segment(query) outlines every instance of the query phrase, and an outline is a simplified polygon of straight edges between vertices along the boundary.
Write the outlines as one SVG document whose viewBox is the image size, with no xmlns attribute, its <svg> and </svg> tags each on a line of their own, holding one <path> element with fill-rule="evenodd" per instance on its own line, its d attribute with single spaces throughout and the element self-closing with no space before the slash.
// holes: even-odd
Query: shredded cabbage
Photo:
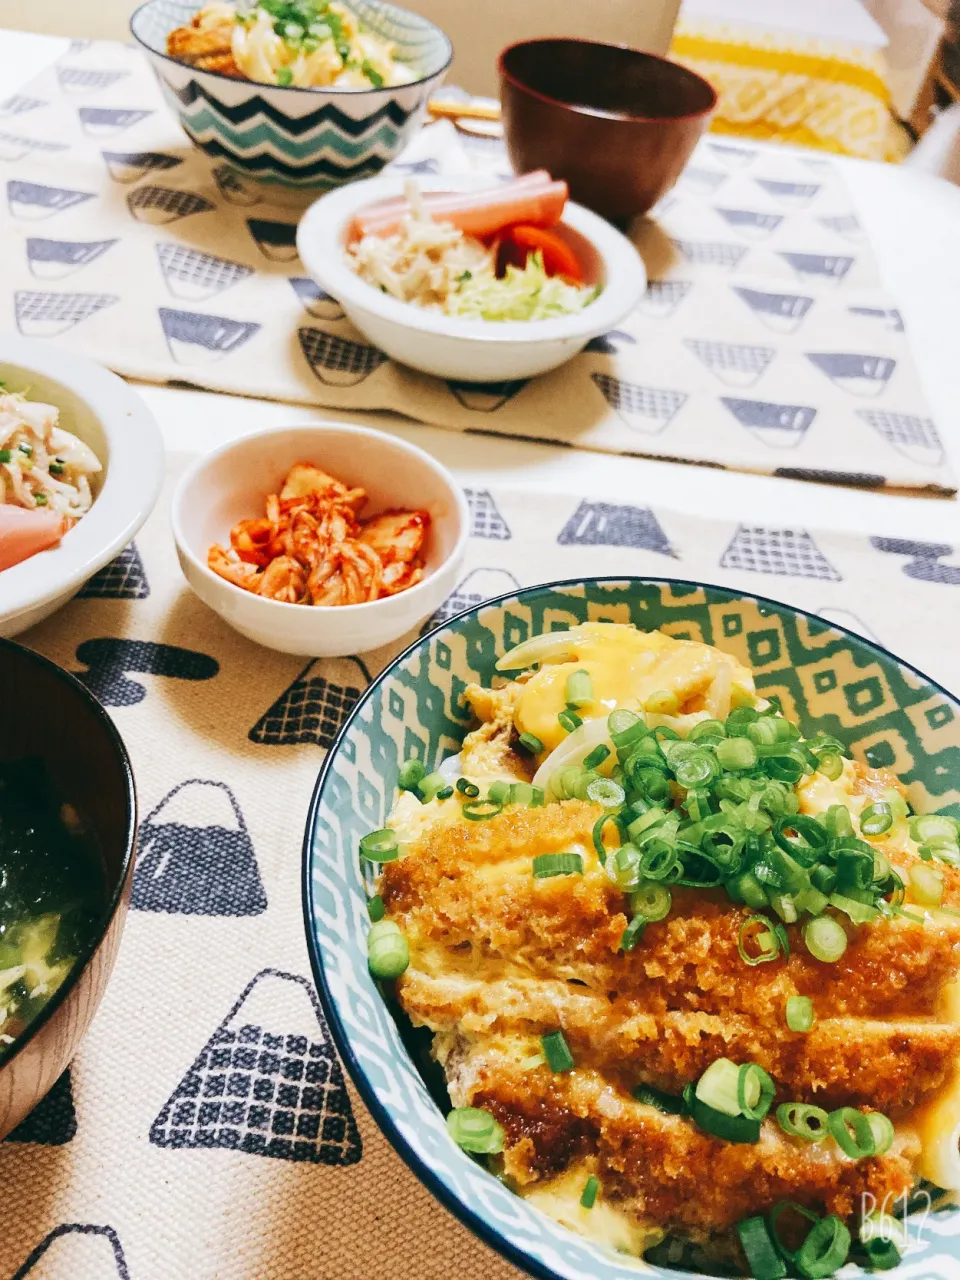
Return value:
<svg viewBox="0 0 960 1280">
<path fill-rule="evenodd" d="M 456 288 L 447 298 L 446 309 L 449 314 L 466 318 L 493 321 L 524 321 L 548 319 L 578 312 L 594 300 L 599 291 L 598 287 L 587 288 L 570 283 L 558 276 L 549 276 L 545 271 L 542 253 L 538 250 L 529 255 L 523 269 L 508 265 L 504 277 L 498 278 L 490 268 L 462 277 Z"/>
</svg>

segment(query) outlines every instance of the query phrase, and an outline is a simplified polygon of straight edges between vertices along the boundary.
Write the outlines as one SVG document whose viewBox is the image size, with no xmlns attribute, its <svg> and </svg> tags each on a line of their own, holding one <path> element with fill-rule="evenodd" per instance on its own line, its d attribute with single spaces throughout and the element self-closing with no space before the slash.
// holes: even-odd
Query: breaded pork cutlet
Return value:
<svg viewBox="0 0 960 1280">
<path fill-rule="evenodd" d="M 728 1144 L 634 1101 L 630 1091 L 641 1082 L 675 1095 L 719 1057 L 759 1063 L 778 1083 L 777 1101 L 804 1100 L 830 1109 L 848 1105 L 901 1115 L 925 1094 L 942 1085 L 960 1050 L 960 1026 L 937 1019 L 939 991 L 956 970 L 960 919 L 944 915 L 939 924 L 901 917 L 847 928 L 850 945 L 824 981 L 824 966 L 809 954 L 793 927 L 790 959 L 746 971 L 736 942 L 748 909 L 732 905 L 720 891 L 674 889 L 672 913 L 646 929 L 643 948 L 624 954 L 619 945 L 630 914 L 625 896 L 606 876 L 591 842 L 600 807 L 574 800 L 539 808 L 513 809 L 490 821 L 428 827 L 407 856 L 386 866 L 381 889 L 387 910 L 409 939 L 411 963 L 397 984 L 400 1001 L 413 1022 L 435 1031 L 455 1104 L 489 1108 L 506 1130 L 505 1170 L 523 1186 L 560 1174 L 569 1162 L 591 1153 L 605 1188 L 629 1213 L 702 1236 L 725 1230 L 747 1211 L 762 1212 L 784 1199 L 825 1204 L 829 1212 L 849 1214 L 861 1193 L 901 1195 L 912 1187 L 916 1143 L 901 1136 L 888 1154 L 854 1163 L 789 1138 L 769 1119 L 757 1145 Z M 528 1063 L 542 1035 L 561 1028 L 579 1069 L 567 1077 Z M 585 874 L 538 880 L 529 875 L 531 852 L 580 851 Z M 816 998 L 817 1023 L 808 1034 L 793 1034 L 783 1025 L 786 1000 L 797 994 Z M 945 904 L 960 905 L 960 876 L 950 875 Z M 723 1171 L 705 1186 L 701 1170 Z"/>
</svg>

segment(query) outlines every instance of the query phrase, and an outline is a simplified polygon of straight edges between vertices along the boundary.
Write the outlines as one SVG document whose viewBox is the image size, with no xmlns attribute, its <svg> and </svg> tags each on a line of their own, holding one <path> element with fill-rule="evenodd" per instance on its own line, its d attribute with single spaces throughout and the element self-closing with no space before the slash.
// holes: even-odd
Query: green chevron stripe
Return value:
<svg viewBox="0 0 960 1280">
<path fill-rule="evenodd" d="M 357 139 L 349 139 L 331 125 L 305 139 L 294 140 L 267 122 L 261 122 L 247 130 L 239 131 L 226 124 L 221 117 L 205 107 L 194 113 L 183 112 L 181 117 L 183 125 L 189 132 L 204 136 L 214 135 L 240 154 L 261 150 L 268 144 L 284 157 L 295 160 L 315 158 L 325 147 L 342 159 L 357 160 L 368 156 L 379 146 L 394 151 L 398 146 L 401 135 L 389 122 L 382 122 L 375 131 Z"/>
</svg>

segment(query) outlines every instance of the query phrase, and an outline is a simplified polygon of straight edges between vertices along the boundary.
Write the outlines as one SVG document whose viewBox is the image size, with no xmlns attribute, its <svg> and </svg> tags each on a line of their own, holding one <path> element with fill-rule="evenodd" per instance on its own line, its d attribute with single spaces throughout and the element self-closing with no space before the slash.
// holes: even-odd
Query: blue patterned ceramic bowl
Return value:
<svg viewBox="0 0 960 1280">
<path fill-rule="evenodd" d="M 430 94 L 441 81 L 452 57 L 452 45 L 442 31 L 421 16 L 382 0 L 350 0 L 350 8 L 375 33 L 393 42 L 399 58 L 413 67 L 418 77 L 412 84 L 380 89 L 358 90 L 283 87 L 252 82 L 194 68 L 166 55 L 168 32 L 189 22 L 202 5 L 193 0 L 149 0 L 133 13 L 130 31 L 148 54 L 164 94 L 187 134 L 198 147 L 258 180 L 323 191 L 376 173 L 399 153 L 421 125 Z"/>
<path fill-rule="evenodd" d="M 326 1014 L 340 1052 L 367 1106 L 401 1156 L 444 1205 L 505 1257 L 543 1280 L 636 1280 L 637 1266 L 584 1241 L 515 1196 L 452 1143 L 442 1116 L 402 1043 L 401 1034 L 367 969 L 365 891 L 357 851 L 360 835 L 383 825 L 391 808 L 400 762 L 418 755 L 430 769 L 456 750 L 472 723 L 461 697 L 468 682 L 490 683 L 497 657 L 531 635 L 595 620 L 626 622 L 717 645 L 754 669 L 759 691 L 780 696 L 785 713 L 810 734 L 821 729 L 845 741 L 858 759 L 894 770 L 907 785 L 911 802 L 919 812 L 948 811 L 960 817 L 960 702 L 919 672 L 867 640 L 786 605 L 695 583 L 646 579 L 592 579 L 525 589 L 472 608 L 430 632 L 390 664 L 361 696 L 321 769 L 307 826 L 304 853 L 304 908 L 309 950 Z M 896 1275 L 928 1278 L 960 1274 L 960 1213 L 948 1208 L 931 1214 Z"/>
</svg>

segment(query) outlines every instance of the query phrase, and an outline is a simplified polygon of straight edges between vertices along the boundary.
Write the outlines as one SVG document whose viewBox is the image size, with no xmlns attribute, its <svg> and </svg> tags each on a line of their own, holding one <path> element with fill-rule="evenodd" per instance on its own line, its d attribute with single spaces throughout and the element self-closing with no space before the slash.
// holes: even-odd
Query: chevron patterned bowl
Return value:
<svg viewBox="0 0 960 1280">
<path fill-rule="evenodd" d="M 430 769 L 457 750 L 472 721 L 461 697 L 467 682 L 490 683 L 497 657 L 529 636 L 594 620 L 625 622 L 716 645 L 753 668 L 761 694 L 780 696 L 785 712 L 809 734 L 821 730 L 840 737 L 859 760 L 890 768 L 906 782 L 911 802 L 919 812 L 960 811 L 955 761 L 960 753 L 960 702 L 926 677 L 871 642 L 816 617 L 776 602 L 692 582 L 630 578 L 581 580 L 523 589 L 473 607 L 425 635 L 387 666 L 359 699 L 321 768 L 307 824 L 303 866 L 304 917 L 312 967 L 336 1045 L 365 1103 L 402 1158 L 442 1203 L 504 1257 L 542 1280 L 637 1280 L 637 1262 L 610 1253 L 567 1230 L 515 1195 L 452 1143 L 442 1113 L 408 1051 L 411 1029 L 394 1018 L 367 969 L 367 891 L 357 852 L 360 836 L 384 825 L 392 805 L 400 763 L 415 755 Z M 960 1212 L 934 1204 L 934 1213 L 911 1228 L 909 1249 L 898 1275 L 921 1277 L 960 1275 Z M 650 1266 L 645 1274 L 677 1278 L 679 1272 Z M 843 1275 L 863 1274 L 850 1264 Z"/>
<path fill-rule="evenodd" d="M 149 0 L 135 11 L 130 22 L 131 33 L 148 54 L 165 97 L 188 135 L 200 149 L 261 181 L 321 191 L 375 174 L 401 151 L 421 125 L 430 94 L 441 81 L 452 58 L 452 46 L 441 30 L 421 16 L 382 0 L 350 0 L 351 8 L 366 26 L 395 45 L 398 58 L 411 65 L 418 77 L 412 84 L 371 90 L 286 87 L 258 83 L 197 69 L 166 55 L 168 32 L 189 22 L 202 5 L 190 0 Z"/>
</svg>

